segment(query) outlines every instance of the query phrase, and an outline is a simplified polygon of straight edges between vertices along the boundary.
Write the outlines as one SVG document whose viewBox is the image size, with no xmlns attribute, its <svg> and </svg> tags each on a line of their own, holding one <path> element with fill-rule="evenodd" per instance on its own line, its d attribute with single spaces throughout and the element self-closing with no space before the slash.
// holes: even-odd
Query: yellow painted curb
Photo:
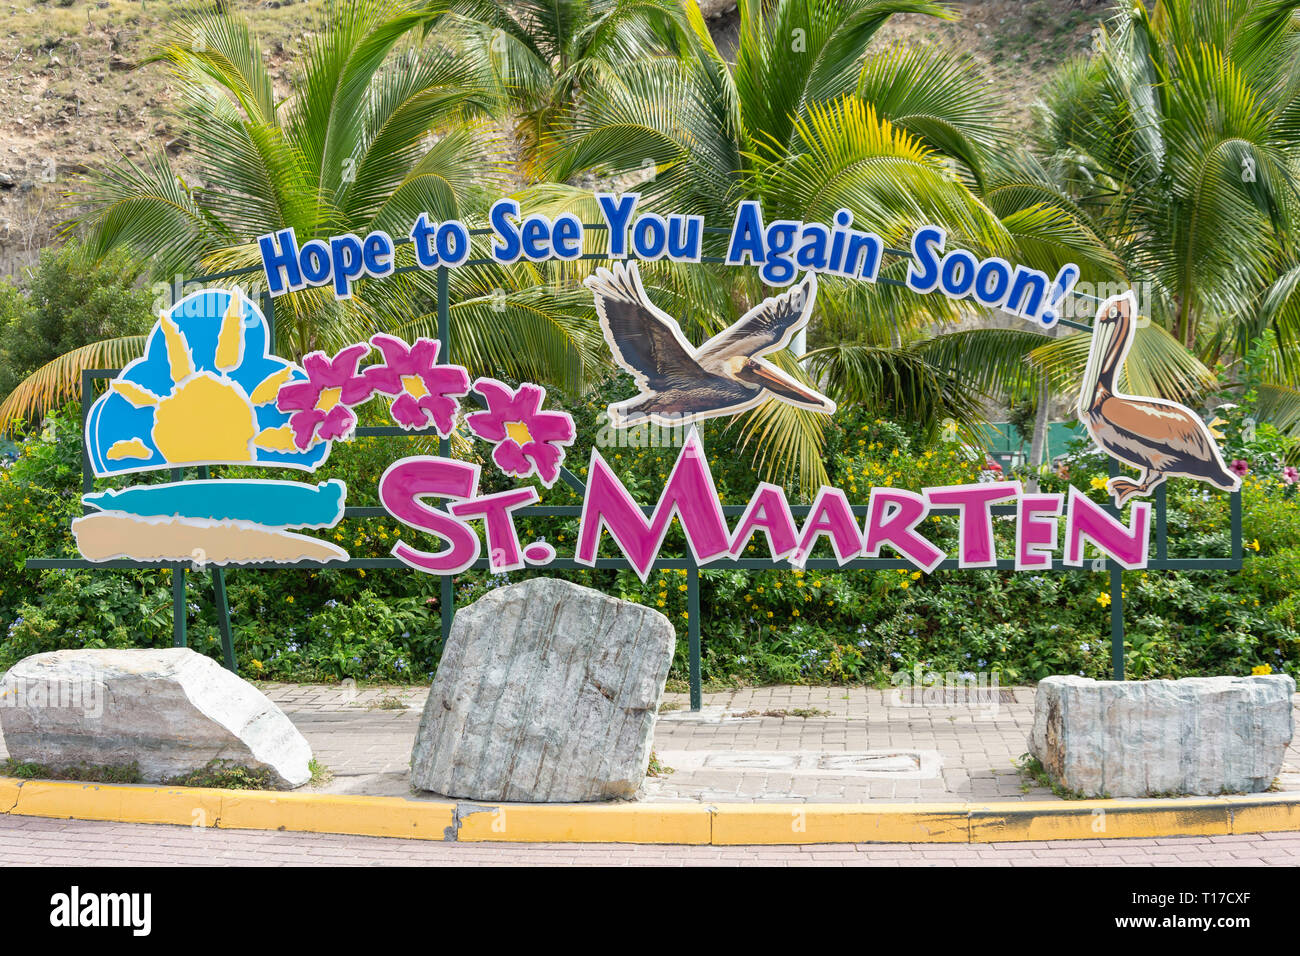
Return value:
<svg viewBox="0 0 1300 956">
<path fill-rule="evenodd" d="M 222 828 L 239 829 L 267 829 L 436 840 L 455 839 L 455 803 L 411 800 L 401 798 L 313 793 L 285 793 L 258 791 L 230 791 L 223 799 L 217 825 Z"/>
<path fill-rule="evenodd" d="M 876 842 L 903 843 L 968 843 L 968 825 L 965 804 L 940 805 L 786 804 L 719 804 L 714 807 L 712 842 L 716 845 L 767 845 Z"/>
<path fill-rule="evenodd" d="M 1161 799 L 1010 802 L 986 804 L 668 804 L 640 803 L 556 805 L 459 803 L 311 792 L 291 793 L 12 779 L 0 777 L 0 815 L 327 833 L 469 842 L 589 842 L 712 845 L 851 843 L 970 843 L 1234 834 L 1300 830 L 1300 793 Z"/>
<path fill-rule="evenodd" d="M 1061 802 L 1023 802 L 970 807 L 970 843 L 1110 838 L 1142 838 L 1193 835 L 1227 835 L 1234 832 L 1231 810 L 1227 798 L 1171 798 L 1155 800 L 1088 800 Z"/>
<path fill-rule="evenodd" d="M 140 823 L 162 823 L 192 826 L 213 826 L 218 818 L 225 791 L 212 789 L 90 783 L 66 781 L 21 780 L 16 806 L 9 812 L 15 815 Z"/>
<path fill-rule="evenodd" d="M 456 839 L 462 842 L 566 842 L 648 843 L 708 845 L 711 837 L 711 809 L 705 805 L 636 803 L 605 805 L 474 804 L 461 802 L 458 806 L 459 826 Z"/>
</svg>

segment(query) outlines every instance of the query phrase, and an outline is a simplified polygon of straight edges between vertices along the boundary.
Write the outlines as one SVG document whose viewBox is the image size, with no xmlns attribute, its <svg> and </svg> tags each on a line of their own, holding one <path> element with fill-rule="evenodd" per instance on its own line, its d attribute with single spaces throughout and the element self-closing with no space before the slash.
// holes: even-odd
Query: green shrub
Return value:
<svg viewBox="0 0 1300 956">
<path fill-rule="evenodd" d="M 1004 685 L 1065 672 L 1105 678 L 1111 672 L 1108 576 L 1087 570 L 1035 574 L 966 569 L 925 575 L 917 571 L 741 571 L 722 563 L 701 572 L 704 676 L 711 683 L 848 681 L 881 683 L 916 666 L 943 672 L 995 672 Z M 1296 673 L 1300 650 L 1300 506 L 1292 489 L 1269 466 L 1271 454 L 1229 446 L 1258 465 L 1244 483 L 1245 566 L 1241 573 L 1141 571 L 1125 573 L 1126 663 L 1134 678 L 1243 673 L 1264 667 Z M 75 409 L 50 417 L 44 432 L 23 442 L 17 461 L 0 472 L 0 622 L 9 634 L 0 644 L 0 669 L 29 654 L 62 647 L 169 646 L 171 639 L 171 574 L 166 571 L 25 571 L 25 556 L 72 553 L 68 522 L 79 512 L 80 448 Z M 239 666 L 246 677 L 286 680 L 428 681 L 441 653 L 438 578 L 412 571 L 231 569 L 225 572 Z M 913 488 L 974 480 L 979 466 L 956 442 L 927 446 L 918 434 L 847 408 L 837 414 L 826 443 L 829 477 L 857 503 L 865 503 L 872 484 Z M 1170 554 L 1228 555 L 1230 546 L 1228 497 L 1194 482 L 1177 480 L 1168 486 Z M 655 570 L 643 584 L 631 571 L 585 570 L 548 572 L 663 611 L 680 634 L 671 676 L 675 684 L 687 676 L 686 572 Z M 429 439 L 365 439 L 338 445 L 317 477 L 345 479 L 351 504 L 374 504 L 377 475 L 398 456 L 433 451 Z M 678 449 L 623 446 L 601 450 L 641 502 L 655 500 Z M 702 430 L 715 478 L 727 504 L 744 504 L 754 480 L 726 425 L 708 422 Z M 348 520 L 327 534 L 358 557 L 387 555 L 399 535 L 422 547 L 423 537 L 389 519 Z M 579 402 L 552 397 L 576 413 L 580 444 L 569 451 L 568 466 L 582 475 L 605 403 L 626 393 L 626 383 L 614 379 Z M 189 645 L 216 658 L 221 656 L 209 572 L 191 572 L 188 614 Z M 566 556 L 576 538 L 577 518 L 528 518 L 519 522 L 522 541 L 544 534 Z M 526 574 L 473 571 L 455 578 L 459 607 Z M 1074 463 L 1076 483 L 1104 501 L 1105 460 L 1080 456 Z M 927 529 L 941 547 L 955 548 L 955 522 L 943 517 Z M 547 505 L 579 504 L 577 493 L 560 483 L 542 495 Z M 491 492 L 512 484 L 485 462 L 481 489 Z M 1012 528 L 998 522 L 999 552 L 1010 554 Z M 663 555 L 683 554 L 680 532 L 672 530 Z M 254 469 L 227 468 L 221 475 L 252 477 Z M 1047 477 L 1043 486 L 1060 490 L 1061 479 Z M 164 476 L 134 476 L 130 481 L 164 480 Z"/>
</svg>

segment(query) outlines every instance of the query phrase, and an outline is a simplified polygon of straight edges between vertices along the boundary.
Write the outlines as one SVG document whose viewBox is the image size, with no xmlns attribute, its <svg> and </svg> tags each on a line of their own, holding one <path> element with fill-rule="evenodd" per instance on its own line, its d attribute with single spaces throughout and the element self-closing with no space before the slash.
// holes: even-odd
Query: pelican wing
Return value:
<svg viewBox="0 0 1300 956">
<path fill-rule="evenodd" d="M 712 364 L 737 356 L 752 357 L 785 346 L 796 331 L 806 324 L 811 314 L 817 287 L 815 274 L 809 271 L 803 281 L 781 295 L 765 299 L 727 329 L 706 341 L 697 352 L 698 363 L 707 368 Z"/>
<path fill-rule="evenodd" d="M 1218 451 L 1205 425 L 1195 413 L 1183 406 L 1172 401 L 1126 396 L 1114 396 L 1101 403 L 1101 414 L 1110 425 L 1120 433 L 1134 437 L 1146 444 L 1166 449 L 1177 454 L 1207 461 L 1217 458 Z"/>
<path fill-rule="evenodd" d="M 592 290 L 596 309 L 605 337 L 618 364 L 633 375 L 641 389 L 662 390 L 675 381 L 700 378 L 704 375 L 689 343 L 684 337 L 676 321 L 649 301 L 640 280 L 636 265 L 618 263 L 611 269 L 600 268 L 584 282 Z"/>
</svg>

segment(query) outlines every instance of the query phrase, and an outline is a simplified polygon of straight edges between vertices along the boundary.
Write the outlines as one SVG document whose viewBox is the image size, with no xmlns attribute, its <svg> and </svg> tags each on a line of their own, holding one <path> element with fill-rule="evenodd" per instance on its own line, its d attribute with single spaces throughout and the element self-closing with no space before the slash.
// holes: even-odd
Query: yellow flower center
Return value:
<svg viewBox="0 0 1300 956">
<path fill-rule="evenodd" d="M 427 396 L 429 392 L 421 376 L 417 375 L 403 375 L 401 378 L 403 389 L 414 398 L 419 399 Z"/>
<path fill-rule="evenodd" d="M 315 410 L 328 411 L 340 402 L 341 394 L 341 388 L 338 387 L 322 389 Z"/>
<path fill-rule="evenodd" d="M 533 440 L 531 435 L 525 423 L 521 422 L 507 422 L 505 427 L 508 437 L 521 446 Z"/>
</svg>

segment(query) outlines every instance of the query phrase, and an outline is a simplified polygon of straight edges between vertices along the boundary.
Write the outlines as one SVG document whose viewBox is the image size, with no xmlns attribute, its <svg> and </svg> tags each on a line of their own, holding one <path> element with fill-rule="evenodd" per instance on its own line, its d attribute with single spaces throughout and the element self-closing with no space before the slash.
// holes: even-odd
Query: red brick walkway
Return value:
<svg viewBox="0 0 1300 956">
<path fill-rule="evenodd" d="M 833 866 L 1240 866 L 1295 865 L 1300 862 L 1300 833 L 1131 840 L 1072 841 L 949 846 L 868 844 L 789 847 L 709 847 L 555 844 L 525 845 L 461 844 L 289 832 L 240 831 L 0 816 L 0 866 L 13 865 L 234 865 L 257 866 L 314 865 L 589 865 L 674 866 L 704 865 Z"/>
</svg>

